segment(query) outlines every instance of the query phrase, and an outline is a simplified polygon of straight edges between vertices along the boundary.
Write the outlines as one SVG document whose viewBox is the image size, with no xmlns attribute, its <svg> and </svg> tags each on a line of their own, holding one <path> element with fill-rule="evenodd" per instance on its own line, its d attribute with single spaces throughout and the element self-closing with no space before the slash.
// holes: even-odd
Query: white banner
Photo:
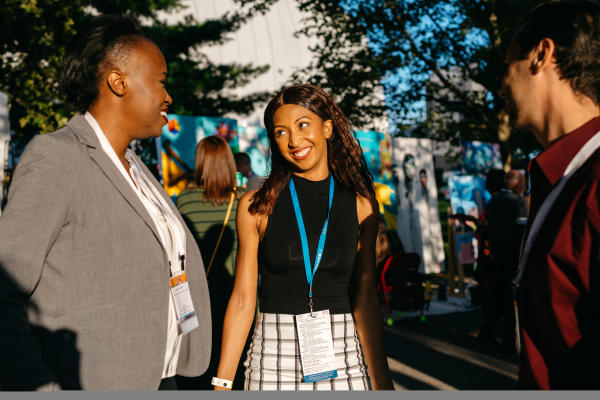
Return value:
<svg viewBox="0 0 600 400">
<path fill-rule="evenodd" d="M 399 137 L 393 138 L 392 147 L 392 153 L 393 163 L 398 181 L 396 188 L 398 208 L 398 232 L 406 251 L 418 253 L 422 260 L 419 271 L 425 273 L 440 273 L 443 269 L 444 257 L 443 242 L 438 210 L 437 189 L 435 181 L 433 158 L 433 142 L 428 139 L 406 138 Z"/>
</svg>

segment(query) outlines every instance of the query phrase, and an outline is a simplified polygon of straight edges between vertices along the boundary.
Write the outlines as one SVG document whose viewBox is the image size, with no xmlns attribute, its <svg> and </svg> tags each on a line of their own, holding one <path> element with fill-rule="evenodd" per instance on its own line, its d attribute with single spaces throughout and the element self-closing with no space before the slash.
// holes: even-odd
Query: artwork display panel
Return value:
<svg viewBox="0 0 600 400">
<path fill-rule="evenodd" d="M 491 169 L 502 169 L 502 161 L 500 147 L 499 143 L 489 143 L 477 141 L 461 141 L 461 149 L 462 167 L 466 174 L 484 175 Z"/>
<path fill-rule="evenodd" d="M 238 140 L 240 152 L 245 152 L 249 155 L 251 162 L 251 168 L 254 173 L 262 177 L 268 176 L 270 171 L 270 159 L 271 155 L 270 151 L 268 138 L 266 129 L 261 127 L 239 127 L 239 135 Z"/>
<path fill-rule="evenodd" d="M 178 195 L 187 185 L 193 174 L 195 162 L 195 151 L 197 143 L 206 136 L 215 135 L 222 137 L 228 142 L 233 152 L 239 151 L 237 120 L 228 118 L 207 117 L 199 116 L 185 116 L 174 114 L 167 114 L 168 122 L 163 128 L 162 136 L 157 140 L 160 151 L 159 159 L 164 188 L 169 196 L 173 197 Z"/>
<path fill-rule="evenodd" d="M 428 273 L 438 273 L 443 270 L 444 258 L 443 242 L 438 209 L 438 194 L 435 180 L 433 158 L 433 143 L 430 139 L 408 138 L 399 137 L 392 140 L 392 159 L 397 180 L 396 188 L 398 213 L 397 222 L 398 232 L 407 252 L 415 252 L 421 255 L 422 261 L 419 272 Z"/>
<path fill-rule="evenodd" d="M 373 177 L 375 194 L 379 204 L 380 212 L 384 219 L 387 229 L 397 229 L 397 200 L 394 181 L 394 172 L 392 166 L 391 140 L 389 134 L 373 131 L 356 131 L 356 136 L 362 149 L 367 168 Z"/>
</svg>

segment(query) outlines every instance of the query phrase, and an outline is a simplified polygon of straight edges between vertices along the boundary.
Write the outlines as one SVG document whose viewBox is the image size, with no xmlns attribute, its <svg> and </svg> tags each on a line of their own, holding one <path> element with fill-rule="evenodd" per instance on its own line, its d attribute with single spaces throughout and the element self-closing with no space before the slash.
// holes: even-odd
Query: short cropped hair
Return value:
<svg viewBox="0 0 600 400">
<path fill-rule="evenodd" d="M 85 21 L 84 25 L 74 38 L 72 43 L 67 49 L 63 62 L 59 80 L 60 86 L 66 97 L 67 104 L 81 113 L 85 112 L 97 100 L 99 93 L 98 86 L 106 68 L 119 58 L 126 57 L 133 48 L 141 41 L 146 39 L 136 21 L 127 16 L 97 16 Z"/>
<path fill-rule="evenodd" d="M 504 187 L 509 190 L 514 191 L 515 191 L 521 179 L 522 174 L 518 171 L 516 170 L 512 170 L 510 171 L 504 175 Z"/>
<path fill-rule="evenodd" d="M 505 172 L 500 169 L 492 169 L 487 172 L 486 176 L 485 185 L 486 190 L 491 194 L 493 194 L 501 190 L 504 186 L 504 180 Z"/>
<path fill-rule="evenodd" d="M 249 165 L 251 164 L 251 160 L 248 154 L 244 152 L 239 152 L 234 154 L 234 157 L 236 165 L 239 165 L 244 164 Z"/>
<path fill-rule="evenodd" d="M 542 39 L 549 38 L 555 43 L 555 54 L 556 62 L 562 78 L 567 80 L 575 92 L 581 93 L 591 98 L 596 104 L 600 104 L 600 5 L 595 1 L 557 1 L 545 3 L 538 6 L 527 16 L 523 25 L 514 38 L 514 43 L 519 46 L 520 56 L 523 60 L 537 46 Z"/>
</svg>

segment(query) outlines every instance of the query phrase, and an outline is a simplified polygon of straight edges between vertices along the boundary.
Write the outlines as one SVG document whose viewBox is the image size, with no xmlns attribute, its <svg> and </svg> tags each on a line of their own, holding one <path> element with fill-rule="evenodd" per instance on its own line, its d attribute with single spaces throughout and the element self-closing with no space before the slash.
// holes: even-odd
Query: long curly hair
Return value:
<svg viewBox="0 0 600 400">
<path fill-rule="evenodd" d="M 324 121 L 331 120 L 333 127 L 332 135 L 327 141 L 328 166 L 334 178 L 338 183 L 364 197 L 375 200 L 372 177 L 366 166 L 362 150 L 354 133 L 351 124 L 328 93 L 318 86 L 306 84 L 297 84 L 289 87 L 280 92 L 270 101 L 265 110 L 264 121 L 269 141 L 271 157 L 271 173 L 261 187 L 253 196 L 249 211 L 253 215 L 257 214 L 270 215 L 273 209 L 276 199 L 289 182 L 293 168 L 284 158 L 280 152 L 276 143 L 274 133 L 274 115 L 281 106 L 288 104 L 292 104 L 304 107 L 317 115 Z"/>
</svg>

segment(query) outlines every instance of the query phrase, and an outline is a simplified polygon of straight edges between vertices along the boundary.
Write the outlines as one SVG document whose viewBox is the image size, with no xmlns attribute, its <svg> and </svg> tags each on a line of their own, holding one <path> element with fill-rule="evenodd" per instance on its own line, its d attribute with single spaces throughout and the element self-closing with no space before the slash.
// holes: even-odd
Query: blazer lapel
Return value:
<svg viewBox="0 0 600 400">
<path fill-rule="evenodd" d="M 144 173 L 150 178 L 150 180 L 164 199 L 165 199 L 171 209 L 177 217 L 180 222 L 185 226 L 185 222 L 182 217 L 173 200 L 169 197 L 164 188 L 156 179 L 147 167 L 141 160 L 136 153 L 135 156 Z"/>
<path fill-rule="evenodd" d="M 67 124 L 74 132 L 81 142 L 87 146 L 89 155 L 102 171 L 117 190 L 126 200 L 152 231 L 161 246 L 165 250 L 154 222 L 139 198 L 127 182 L 122 174 L 102 148 L 96 135 L 92 128 L 81 114 L 77 113 Z"/>
</svg>

